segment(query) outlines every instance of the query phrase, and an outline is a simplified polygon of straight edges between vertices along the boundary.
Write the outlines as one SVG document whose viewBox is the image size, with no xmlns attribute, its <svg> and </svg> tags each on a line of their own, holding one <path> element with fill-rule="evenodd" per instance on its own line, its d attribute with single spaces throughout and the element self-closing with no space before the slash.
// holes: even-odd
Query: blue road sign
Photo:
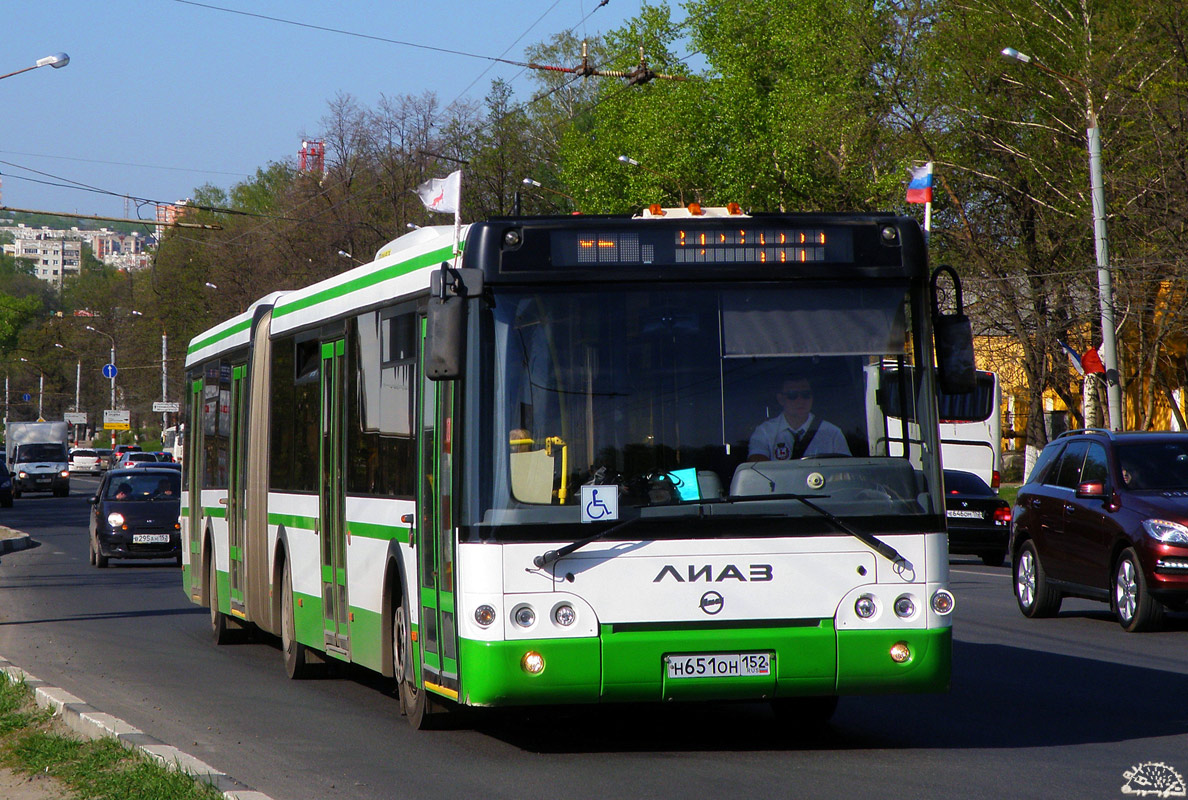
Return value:
<svg viewBox="0 0 1188 800">
<path fill-rule="evenodd" d="M 118 370 L 114 364 L 108 363 L 103 366 L 102 373 L 105 378 L 112 379 L 117 376 Z"/>
<path fill-rule="evenodd" d="M 31 400 L 31 394 L 25 392 L 22 396 L 22 400 L 26 402 L 27 402 Z"/>
</svg>

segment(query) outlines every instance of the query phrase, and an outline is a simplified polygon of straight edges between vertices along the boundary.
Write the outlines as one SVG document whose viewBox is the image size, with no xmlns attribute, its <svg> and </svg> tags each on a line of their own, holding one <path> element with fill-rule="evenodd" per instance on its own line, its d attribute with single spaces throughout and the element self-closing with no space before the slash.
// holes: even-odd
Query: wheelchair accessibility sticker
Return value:
<svg viewBox="0 0 1188 800">
<path fill-rule="evenodd" d="M 617 520 L 619 516 L 618 495 L 618 485 L 581 485 L 581 522 L 585 523 L 612 520 Z"/>
</svg>

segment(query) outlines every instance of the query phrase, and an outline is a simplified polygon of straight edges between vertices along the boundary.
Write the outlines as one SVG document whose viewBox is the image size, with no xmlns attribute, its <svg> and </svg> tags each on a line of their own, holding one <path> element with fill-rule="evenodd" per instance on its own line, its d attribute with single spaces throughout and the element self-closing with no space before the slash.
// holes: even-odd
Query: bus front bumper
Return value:
<svg viewBox="0 0 1188 800">
<path fill-rule="evenodd" d="M 836 631 L 830 619 L 818 623 L 756 629 L 668 630 L 616 630 L 616 626 L 603 625 L 599 637 L 489 642 L 462 639 L 459 656 L 462 673 L 460 700 L 466 705 L 487 706 L 620 702 L 739 700 L 757 701 L 800 696 L 947 691 L 950 680 L 952 627 L 911 630 Z M 698 655 L 771 653 L 770 674 L 714 677 L 672 677 L 668 662 Z M 544 669 L 532 675 L 521 665 L 530 651 L 543 657 Z M 908 659 L 897 662 L 890 653 L 897 644 L 900 658 L 906 644 Z"/>
</svg>

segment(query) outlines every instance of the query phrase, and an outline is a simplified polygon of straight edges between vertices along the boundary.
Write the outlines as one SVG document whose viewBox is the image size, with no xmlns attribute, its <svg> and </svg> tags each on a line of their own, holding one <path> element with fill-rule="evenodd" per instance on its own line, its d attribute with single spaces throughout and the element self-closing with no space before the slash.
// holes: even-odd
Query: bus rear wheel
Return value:
<svg viewBox="0 0 1188 800">
<path fill-rule="evenodd" d="M 417 686 L 413 673 L 411 656 L 412 652 L 411 630 L 404 600 L 401 596 L 401 600 L 394 610 L 392 623 L 393 661 L 393 670 L 396 681 L 401 711 L 408 719 L 411 726 L 417 730 L 426 730 L 434 728 L 444 713 L 440 707 L 428 697 L 423 689 Z"/>
<path fill-rule="evenodd" d="M 219 609 L 217 582 L 217 570 L 213 561 L 213 551 L 211 551 L 212 562 L 207 571 L 207 598 L 210 609 L 210 619 L 213 643 L 217 645 L 227 644 L 230 640 L 230 627 L 229 620 Z"/>
</svg>

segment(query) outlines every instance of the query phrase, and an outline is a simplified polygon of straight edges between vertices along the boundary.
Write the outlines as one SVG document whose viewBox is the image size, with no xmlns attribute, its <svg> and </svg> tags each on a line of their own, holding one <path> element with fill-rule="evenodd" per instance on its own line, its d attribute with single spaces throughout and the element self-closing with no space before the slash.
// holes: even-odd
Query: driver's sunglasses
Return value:
<svg viewBox="0 0 1188 800">
<path fill-rule="evenodd" d="M 813 394 L 812 390 L 799 390 L 801 391 L 784 392 L 780 392 L 780 395 L 790 400 L 805 399 L 813 399 Z"/>
</svg>

